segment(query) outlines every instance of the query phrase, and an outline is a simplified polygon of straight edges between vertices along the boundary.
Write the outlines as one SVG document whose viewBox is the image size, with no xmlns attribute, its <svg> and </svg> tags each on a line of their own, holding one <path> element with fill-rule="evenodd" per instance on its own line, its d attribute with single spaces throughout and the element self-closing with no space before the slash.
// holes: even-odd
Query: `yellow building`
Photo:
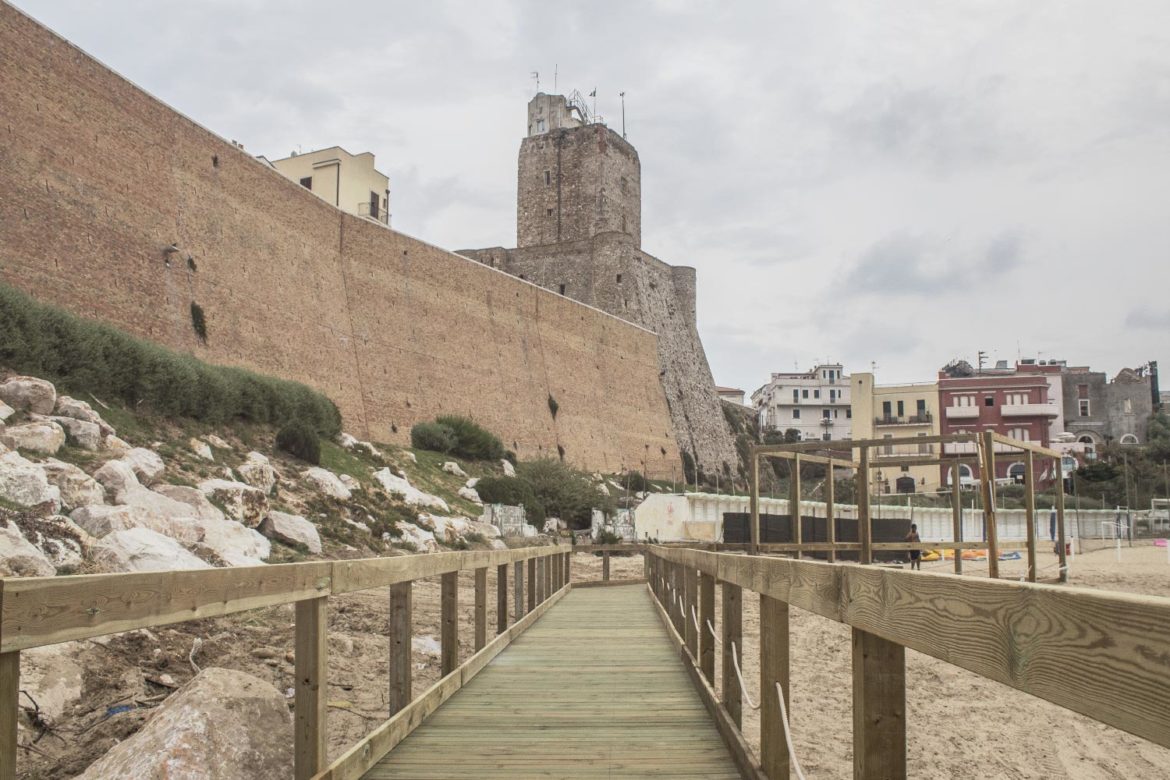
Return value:
<svg viewBox="0 0 1170 780">
<path fill-rule="evenodd" d="M 389 225 L 389 178 L 374 168 L 374 154 L 367 152 L 354 155 L 337 146 L 300 154 L 269 162 L 276 170 L 310 190 L 323 199 L 344 211 Z"/>
<path fill-rule="evenodd" d="M 854 373 L 851 378 L 852 438 L 857 439 L 899 438 L 938 435 L 940 431 L 938 411 L 938 386 L 937 382 L 875 386 L 873 373 Z M 874 452 L 873 489 L 874 493 L 921 493 L 939 491 L 939 466 L 893 466 L 881 469 L 881 458 L 932 454 L 937 450 L 934 444 L 888 446 Z"/>
</svg>

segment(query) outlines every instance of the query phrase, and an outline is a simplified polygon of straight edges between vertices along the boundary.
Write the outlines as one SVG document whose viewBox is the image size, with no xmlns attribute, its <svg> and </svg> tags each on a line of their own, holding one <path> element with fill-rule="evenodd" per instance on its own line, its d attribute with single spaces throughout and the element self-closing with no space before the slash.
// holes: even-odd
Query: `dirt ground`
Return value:
<svg viewBox="0 0 1170 780">
<path fill-rule="evenodd" d="M 39 677 L 61 676 L 61 659 L 67 655 L 71 670 L 80 665 L 80 679 L 75 681 L 80 697 L 42 695 L 38 705 L 48 712 L 57 698 L 76 699 L 36 722 L 27 718 L 19 741 L 27 746 L 18 758 L 19 778 L 72 778 L 114 745 L 138 730 L 165 696 L 194 677 L 196 667 L 214 666 L 240 670 L 271 682 L 277 690 L 286 691 L 292 709 L 294 611 L 290 605 L 238 614 L 227 618 L 201 620 L 22 652 L 22 687 L 42 689 L 32 685 Z M 333 597 L 329 602 L 329 664 L 328 723 L 330 759 L 334 759 L 382 722 L 387 714 L 389 631 L 388 594 L 385 588 Z M 416 580 L 413 591 L 413 694 L 417 696 L 439 679 L 439 579 Z M 460 661 L 472 656 L 474 638 L 473 573 L 460 574 L 459 591 Z M 573 580 L 601 579 L 601 558 L 582 554 L 573 557 Z M 642 577 L 642 558 L 612 558 L 611 577 Z M 493 637 L 496 623 L 496 569 L 488 568 L 488 637 Z M 509 566 L 509 606 L 513 604 L 512 571 Z M 21 695 L 21 706 L 32 709 L 31 699 Z"/>
<path fill-rule="evenodd" d="M 907 651 L 907 691 L 910 776 L 938 778 L 1150 778 L 1170 776 L 1170 751 L 935 659 Z M 82 666 L 82 703 L 54 718 L 50 729 L 28 723 L 21 742 L 37 741 L 20 755 L 20 778 L 71 778 L 115 743 L 136 731 L 166 694 L 195 675 L 193 664 L 239 669 L 270 681 L 280 691 L 292 690 L 293 608 L 281 607 L 70 644 Z M 791 610 L 791 705 L 796 753 L 810 779 L 852 777 L 850 636 L 847 627 L 795 608 Z M 384 590 L 371 590 L 330 599 L 328 748 L 334 759 L 385 718 L 388 683 L 388 598 Z M 1125 548 L 1119 565 L 1111 548 L 1077 556 L 1070 563 L 1072 586 L 1170 596 L 1170 560 L 1164 547 Z M 414 591 L 414 695 L 418 695 L 439 678 L 439 580 L 417 580 Z M 744 598 L 744 673 L 753 701 L 758 702 L 758 599 Z M 460 659 L 471 656 L 473 636 L 472 573 L 460 577 Z M 601 557 L 576 555 L 572 563 L 575 582 L 601 579 Z M 612 579 L 642 577 L 641 556 L 611 558 Z M 744 731 L 758 751 L 759 714 L 745 708 Z M 495 569 L 488 576 L 489 637 L 495 629 Z M 1043 552 L 1038 559 L 1042 577 L 1055 578 L 1055 556 Z M 1021 562 L 1003 562 L 1001 576 L 1019 576 L 1024 570 Z M 986 564 L 966 562 L 968 574 L 985 576 Z M 21 673 L 38 674 L 32 650 Z M 950 570 L 951 562 L 923 566 Z M 433 652 L 425 652 L 420 644 L 433 644 Z"/>
<path fill-rule="evenodd" d="M 924 778 L 1075 778 L 1089 780 L 1170 777 L 1170 750 L 918 652 L 906 651 L 907 721 L 909 776 Z M 849 627 L 793 607 L 790 612 L 791 716 L 796 755 L 809 778 L 852 778 L 851 644 Z M 1099 550 L 1070 559 L 1070 586 L 1163 596 L 1170 595 L 1170 559 L 1165 548 L 1145 547 L 1124 548 L 1120 565 L 1113 550 Z M 754 702 L 759 702 L 759 601 L 745 595 L 743 625 L 745 656 L 744 676 Z M 1041 581 L 1056 582 L 1056 555 L 1039 552 L 1037 563 Z M 744 730 L 755 751 L 759 749 L 759 717 L 745 707 Z M 1001 561 L 1001 577 L 1020 577 L 1025 571 L 1024 561 Z M 986 563 L 966 561 L 965 574 L 986 577 Z M 923 564 L 924 570 L 953 571 L 953 561 Z"/>
</svg>

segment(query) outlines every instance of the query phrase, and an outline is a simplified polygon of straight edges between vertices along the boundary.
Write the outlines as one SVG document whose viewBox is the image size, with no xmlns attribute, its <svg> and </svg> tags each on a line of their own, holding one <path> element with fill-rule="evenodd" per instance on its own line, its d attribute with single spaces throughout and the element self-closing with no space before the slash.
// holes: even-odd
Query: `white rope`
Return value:
<svg viewBox="0 0 1170 780">
<path fill-rule="evenodd" d="M 733 641 L 732 646 L 733 662 L 741 690 L 742 696 L 749 708 L 754 711 L 760 709 L 760 704 L 753 703 L 748 692 L 742 676 L 742 672 L 738 661 L 738 657 L 735 643 Z"/>
<path fill-rule="evenodd" d="M 798 780 L 806 780 L 801 767 L 795 753 L 786 707 L 783 691 L 779 682 L 775 682 L 775 686 L 778 697 L 789 757 Z"/>
<path fill-rule="evenodd" d="M 712 624 L 711 620 L 706 620 L 706 624 L 714 640 L 717 644 L 721 645 L 721 640 L 716 634 Z"/>
<path fill-rule="evenodd" d="M 701 627 L 697 617 L 696 610 L 693 604 L 690 609 L 694 625 L 697 632 L 701 633 Z"/>
</svg>

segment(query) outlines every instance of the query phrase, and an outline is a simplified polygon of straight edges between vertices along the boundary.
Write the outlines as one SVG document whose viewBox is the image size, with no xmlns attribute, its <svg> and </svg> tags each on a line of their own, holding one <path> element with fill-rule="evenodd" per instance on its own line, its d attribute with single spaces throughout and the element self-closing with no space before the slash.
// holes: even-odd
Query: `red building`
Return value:
<svg viewBox="0 0 1170 780">
<path fill-rule="evenodd" d="M 1012 369 L 1005 366 L 976 372 L 964 362 L 951 363 L 939 373 L 940 432 L 944 434 L 979 433 L 990 430 L 1015 439 L 1034 442 L 1046 447 L 1051 445 L 1050 429 L 1055 419 L 1061 416 L 1061 399 L 1051 397 L 1047 366 L 1028 365 Z M 996 449 L 996 479 L 1022 479 L 1026 469 L 1023 454 L 999 445 Z M 979 466 L 965 464 L 960 468 L 962 481 L 978 479 Z M 1036 476 L 1039 481 L 1045 480 L 1051 467 L 1043 458 L 1036 461 Z M 944 447 L 945 452 L 974 452 L 975 444 L 951 444 Z M 944 466 L 941 474 L 944 484 L 950 484 L 949 468 Z M 1059 366 L 1053 365 L 1052 372 L 1059 374 Z"/>
</svg>

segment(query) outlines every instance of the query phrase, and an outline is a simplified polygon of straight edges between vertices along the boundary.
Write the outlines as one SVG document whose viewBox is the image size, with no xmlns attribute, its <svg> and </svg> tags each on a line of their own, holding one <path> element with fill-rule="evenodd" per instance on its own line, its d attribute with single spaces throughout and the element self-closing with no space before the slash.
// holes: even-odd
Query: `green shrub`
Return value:
<svg viewBox="0 0 1170 780">
<path fill-rule="evenodd" d="M 411 441 L 413 448 L 443 453 L 449 453 L 453 451 L 458 443 L 455 432 L 448 426 L 435 422 L 422 422 L 413 426 L 411 430 Z"/>
<path fill-rule="evenodd" d="M 499 460 L 505 458 L 506 450 L 499 438 L 469 418 L 457 416 L 441 416 L 436 419 L 437 423 L 445 426 L 455 433 L 456 445 L 451 451 L 456 455 L 475 460 Z"/>
<path fill-rule="evenodd" d="M 313 465 L 319 465 L 321 456 L 320 443 L 317 433 L 311 425 L 298 420 L 286 425 L 279 430 L 276 436 L 276 445 L 279 449 Z"/>
<path fill-rule="evenodd" d="M 650 483 L 641 472 L 634 470 L 621 475 L 620 482 L 625 489 L 631 492 L 648 492 L 651 488 Z"/>
<path fill-rule="evenodd" d="M 576 470 L 557 460 L 546 459 L 519 464 L 517 468 L 517 477 L 529 485 L 546 517 L 559 517 L 567 523 L 571 529 L 590 528 L 592 516 L 592 509 L 596 508 L 608 513 L 613 511 L 615 504 L 612 498 L 602 493 L 586 474 Z"/>
<path fill-rule="evenodd" d="M 521 506 L 525 507 L 528 523 L 535 525 L 542 524 L 545 519 L 544 509 L 537 499 L 530 485 L 517 477 L 495 476 L 488 476 L 480 479 L 476 484 L 475 488 L 482 501 L 486 504 L 501 504 L 513 506 Z"/>
<path fill-rule="evenodd" d="M 13 370 L 51 380 L 61 389 L 81 395 L 87 393 L 108 401 L 116 400 L 131 408 L 146 407 L 164 416 L 186 417 L 216 425 L 238 419 L 278 426 L 299 419 L 311 425 L 320 435 L 333 436 L 341 431 L 340 411 L 327 397 L 299 383 L 277 379 L 238 368 L 212 365 L 195 358 L 131 336 L 112 327 L 72 315 L 58 308 L 40 303 L 9 286 L 0 283 L 0 362 Z"/>
<path fill-rule="evenodd" d="M 617 534 L 607 529 L 602 529 L 598 534 L 595 543 L 604 545 L 619 544 L 623 541 Z"/>
<path fill-rule="evenodd" d="M 197 335 L 205 345 L 207 342 L 207 337 L 206 320 L 204 312 L 201 306 L 197 303 L 193 301 L 190 305 L 190 310 L 193 328 Z"/>
</svg>

